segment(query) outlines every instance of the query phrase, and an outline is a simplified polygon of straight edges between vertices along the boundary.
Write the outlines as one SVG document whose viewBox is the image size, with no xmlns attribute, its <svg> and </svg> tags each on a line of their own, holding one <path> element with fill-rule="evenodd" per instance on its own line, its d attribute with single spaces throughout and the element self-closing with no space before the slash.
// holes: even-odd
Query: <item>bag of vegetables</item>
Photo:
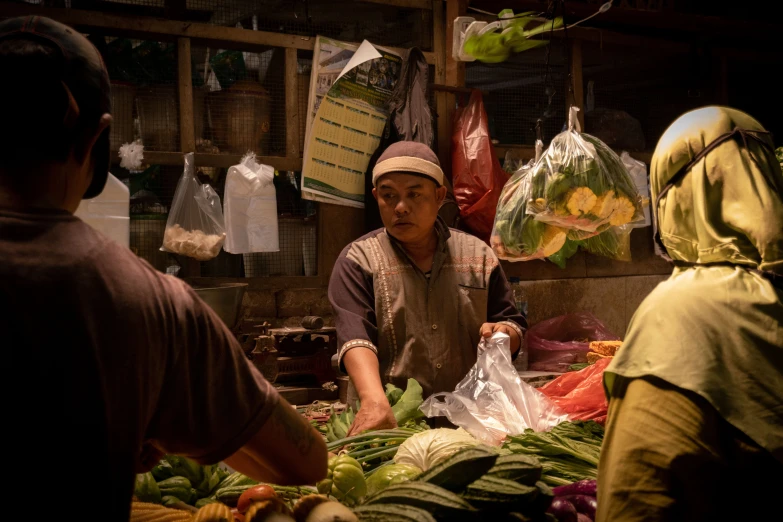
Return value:
<svg viewBox="0 0 783 522">
<path fill-rule="evenodd" d="M 535 216 L 527 213 L 527 205 L 531 198 L 531 176 L 543 149 L 543 144 L 539 139 L 536 143 L 536 160 L 532 160 L 515 172 L 503 188 L 499 198 L 490 244 L 498 258 L 511 261 L 526 261 L 548 257 L 560 251 L 566 241 L 566 231 L 559 227 L 536 221 Z"/>
<path fill-rule="evenodd" d="M 536 221 L 558 227 L 567 231 L 568 239 L 583 240 L 597 235 L 611 227 L 625 225 L 644 219 L 641 198 L 626 168 L 618 156 L 600 140 L 590 135 L 581 133 L 576 116 L 577 108 L 571 107 L 568 129 L 556 136 L 532 170 L 530 185 L 531 194 L 526 207 L 526 213 L 535 217 Z"/>
</svg>

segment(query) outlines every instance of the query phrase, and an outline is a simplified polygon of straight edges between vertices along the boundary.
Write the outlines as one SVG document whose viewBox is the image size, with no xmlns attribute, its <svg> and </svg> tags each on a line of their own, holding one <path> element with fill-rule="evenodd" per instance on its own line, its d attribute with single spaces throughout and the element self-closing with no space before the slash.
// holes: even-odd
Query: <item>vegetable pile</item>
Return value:
<svg viewBox="0 0 783 522">
<path fill-rule="evenodd" d="M 581 248 L 592 253 L 616 259 L 629 260 L 629 224 L 644 218 L 641 199 L 630 175 L 619 157 L 598 138 L 570 129 L 556 136 L 538 161 L 524 166 L 511 178 L 502 191 L 498 205 L 491 241 L 492 248 L 501 259 L 520 261 L 547 258 L 561 266 Z"/>
<path fill-rule="evenodd" d="M 416 421 L 422 418 L 423 414 L 419 409 L 423 401 L 423 390 L 418 382 L 414 379 L 408 379 L 406 390 L 404 391 L 391 384 L 386 384 L 386 397 L 390 404 L 398 426 L 411 428 L 416 427 Z M 333 412 L 326 424 L 326 429 L 325 433 L 327 442 L 334 442 L 345 438 L 355 418 L 355 412 L 349 407 L 339 414 Z M 356 409 L 360 409 L 359 403 Z"/>
<path fill-rule="evenodd" d="M 509 438 L 504 448 L 514 453 L 535 456 L 540 460 L 543 467 L 542 480 L 552 486 L 560 486 L 586 479 L 596 479 L 601 445 L 603 441 L 604 430 L 602 426 L 593 421 L 568 421 L 557 425 L 548 432 L 535 432 L 529 429 L 523 434 Z"/>
</svg>

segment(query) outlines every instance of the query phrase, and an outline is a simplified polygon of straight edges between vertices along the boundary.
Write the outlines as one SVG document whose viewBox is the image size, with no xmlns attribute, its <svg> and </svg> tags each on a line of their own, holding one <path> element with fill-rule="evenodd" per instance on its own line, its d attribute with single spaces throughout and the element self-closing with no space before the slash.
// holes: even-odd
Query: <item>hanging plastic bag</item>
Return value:
<svg viewBox="0 0 783 522">
<path fill-rule="evenodd" d="M 433 394 L 419 407 L 427 417 L 446 416 L 453 425 L 461 427 L 486 444 L 499 446 L 507 436 L 523 433 L 525 429 L 531 428 L 536 431 L 545 431 L 567 419 L 565 413 L 543 394 L 520 378 L 511 360 L 509 335 L 498 332 L 488 339 L 482 338 L 479 344 L 477 361 L 466 376 L 457 386 L 454 392 Z"/>
<path fill-rule="evenodd" d="M 257 163 L 254 154 L 249 154 L 242 158 L 240 163 L 229 168 L 226 178 L 224 197 L 224 210 L 226 233 L 224 248 L 228 253 L 241 254 L 259 252 L 279 252 L 277 200 L 274 179 L 274 168 Z"/>
<path fill-rule="evenodd" d="M 509 177 L 503 170 L 494 152 L 488 128 L 488 118 L 485 111 L 481 92 L 474 90 L 467 105 L 456 110 L 452 138 L 452 159 L 454 195 L 460 210 L 461 221 L 469 231 L 489 244 L 496 208 L 502 189 Z"/>
<path fill-rule="evenodd" d="M 611 358 L 604 358 L 597 361 L 593 364 L 579 371 L 567 373 L 556 378 L 537 390 L 548 397 L 564 411 L 568 414 L 568 419 L 572 421 L 580 420 L 584 421 L 593 420 L 601 424 L 606 420 L 608 405 L 603 384 L 603 374 L 605 369 L 611 361 Z"/>
<path fill-rule="evenodd" d="M 184 154 L 184 171 L 177 185 L 167 222 L 161 250 L 176 253 L 204 261 L 210 260 L 219 254 L 225 238 L 224 221 L 219 197 L 210 185 L 200 183 L 194 173 L 194 153 Z"/>
<path fill-rule="evenodd" d="M 497 256 L 501 259 L 512 261 L 526 261 L 548 257 L 560 251 L 566 241 L 566 231 L 558 227 L 537 221 L 534 216 L 528 214 L 526 210 L 531 196 L 531 176 L 537 160 L 532 160 L 518 170 L 509 180 L 503 188 L 497 206 L 490 244 Z M 544 144 L 538 139 L 536 145 L 537 159 L 539 159 Z"/>
<path fill-rule="evenodd" d="M 572 364 L 587 362 L 587 355 L 590 341 L 611 340 L 620 340 L 603 323 L 590 313 L 576 313 L 556 317 L 536 324 L 529 329 L 525 339 L 529 352 L 529 371 L 566 372 Z"/>
<path fill-rule="evenodd" d="M 643 220 L 641 200 L 632 179 L 619 157 L 608 147 L 595 137 L 581 133 L 576 115 L 576 108 L 572 108 L 569 117 L 568 129 L 557 135 L 534 168 L 531 181 L 531 199 L 525 210 L 538 221 L 566 229 L 570 239 L 579 240 L 596 235 L 612 226 L 619 226 Z"/>
<path fill-rule="evenodd" d="M 634 183 L 641 198 L 644 217 L 644 221 L 635 223 L 630 226 L 633 228 L 641 228 L 650 226 L 652 224 L 651 217 L 650 192 L 649 183 L 646 164 L 631 157 L 629 153 L 624 151 L 620 155 L 621 160 L 628 171 Z"/>
</svg>

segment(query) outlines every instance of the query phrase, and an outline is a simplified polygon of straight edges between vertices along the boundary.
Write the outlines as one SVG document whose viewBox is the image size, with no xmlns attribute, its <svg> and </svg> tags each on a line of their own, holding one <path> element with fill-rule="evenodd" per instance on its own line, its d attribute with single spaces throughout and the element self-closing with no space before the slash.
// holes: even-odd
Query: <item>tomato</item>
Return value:
<svg viewBox="0 0 783 522">
<path fill-rule="evenodd" d="M 276 493 L 272 487 L 268 485 L 264 484 L 252 487 L 245 491 L 239 498 L 237 504 L 237 510 L 241 513 L 245 513 L 247 510 L 254 502 L 272 499 L 277 497 Z"/>
<path fill-rule="evenodd" d="M 234 522 L 245 522 L 245 518 L 243 514 L 239 513 L 239 511 L 235 508 L 231 509 L 231 511 L 233 516 Z"/>
</svg>

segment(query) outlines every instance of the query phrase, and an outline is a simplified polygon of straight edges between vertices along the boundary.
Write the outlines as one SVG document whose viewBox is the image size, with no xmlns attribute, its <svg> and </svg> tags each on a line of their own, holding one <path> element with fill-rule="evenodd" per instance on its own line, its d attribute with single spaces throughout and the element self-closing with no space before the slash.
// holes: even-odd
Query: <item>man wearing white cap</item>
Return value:
<svg viewBox="0 0 783 522">
<path fill-rule="evenodd" d="M 404 388 L 408 378 L 415 378 L 422 386 L 426 395 L 442 391 L 451 391 L 475 363 L 477 346 L 481 336 L 489 337 L 493 332 L 502 331 L 511 336 L 511 351 L 514 356 L 518 353 L 527 323 L 525 317 L 516 310 L 509 284 L 492 250 L 483 241 L 463 232 L 449 229 L 438 216 L 439 205 L 445 198 L 444 176 L 435 153 L 423 143 L 399 142 L 390 146 L 379 159 L 373 171 L 373 194 L 378 204 L 384 227 L 368 234 L 347 246 L 338 258 L 329 284 L 329 298 L 335 312 L 339 347 L 339 365 L 350 375 L 353 389 L 361 401 L 361 408 L 349 433 L 397 426 L 382 386 L 387 381 Z"/>
</svg>

